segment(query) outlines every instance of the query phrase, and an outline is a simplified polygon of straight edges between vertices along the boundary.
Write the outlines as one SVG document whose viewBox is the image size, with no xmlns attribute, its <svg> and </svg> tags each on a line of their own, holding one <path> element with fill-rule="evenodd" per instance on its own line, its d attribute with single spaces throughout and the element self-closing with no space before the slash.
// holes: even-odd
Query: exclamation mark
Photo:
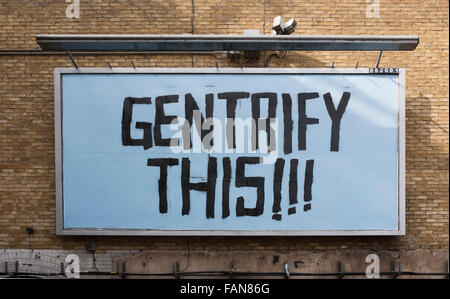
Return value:
<svg viewBox="0 0 450 299">
<path fill-rule="evenodd" d="M 310 202 L 312 199 L 312 194 L 311 192 L 313 180 L 313 174 L 314 160 L 307 160 L 306 163 L 305 170 L 304 191 L 304 202 Z M 311 209 L 311 205 L 312 204 L 308 203 L 304 205 L 304 210 L 305 212 Z"/>
<path fill-rule="evenodd" d="M 274 214 L 273 213 L 272 219 L 275 220 L 280 221 L 282 217 L 282 215 L 278 213 L 281 211 L 280 201 L 281 203 L 281 194 L 282 180 L 285 161 L 283 161 L 285 160 L 280 158 L 276 160 L 275 165 L 274 175 L 273 186 L 274 199 L 273 208 L 272 210 Z"/>
<path fill-rule="evenodd" d="M 298 203 L 297 195 L 298 191 L 298 187 L 297 183 L 298 179 L 297 177 L 298 161 L 297 159 L 292 159 L 290 162 L 290 166 L 289 187 L 289 205 L 293 205 Z M 296 212 L 296 207 L 292 207 L 288 209 L 288 215 L 295 214 Z"/>
</svg>

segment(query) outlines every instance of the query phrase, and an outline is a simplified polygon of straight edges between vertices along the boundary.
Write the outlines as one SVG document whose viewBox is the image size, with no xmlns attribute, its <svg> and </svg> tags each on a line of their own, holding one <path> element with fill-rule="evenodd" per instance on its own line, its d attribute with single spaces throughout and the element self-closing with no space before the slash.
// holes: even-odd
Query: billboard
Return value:
<svg viewBox="0 0 450 299">
<path fill-rule="evenodd" d="M 404 69 L 161 69 L 57 68 L 55 72 L 55 123 L 57 234 L 68 235 L 401 235 L 405 232 L 404 198 Z"/>
</svg>

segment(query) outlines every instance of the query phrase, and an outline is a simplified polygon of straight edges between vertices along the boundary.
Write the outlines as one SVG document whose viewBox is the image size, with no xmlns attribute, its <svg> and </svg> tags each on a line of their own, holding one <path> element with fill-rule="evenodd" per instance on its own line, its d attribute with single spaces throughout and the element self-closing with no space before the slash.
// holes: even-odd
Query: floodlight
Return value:
<svg viewBox="0 0 450 299">
<path fill-rule="evenodd" d="M 273 22 L 273 26 L 272 28 L 275 33 L 275 35 L 281 35 L 284 30 L 284 25 L 283 18 L 282 16 L 279 16 L 275 17 Z"/>
<path fill-rule="evenodd" d="M 273 25 L 272 30 L 273 28 L 272 34 L 275 35 L 288 35 L 294 32 L 296 28 L 297 24 L 297 22 L 293 18 L 288 21 L 285 24 L 282 16 L 278 16 L 274 18 Z"/>
<path fill-rule="evenodd" d="M 297 26 L 297 22 L 292 18 L 284 24 L 284 27 L 283 34 L 288 35 L 294 32 Z"/>
</svg>

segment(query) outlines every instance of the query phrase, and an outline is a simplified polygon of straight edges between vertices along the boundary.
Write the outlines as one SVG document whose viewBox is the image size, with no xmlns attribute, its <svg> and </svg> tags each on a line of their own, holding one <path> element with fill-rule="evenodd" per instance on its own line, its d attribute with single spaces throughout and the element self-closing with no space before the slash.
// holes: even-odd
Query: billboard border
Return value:
<svg viewBox="0 0 450 299">
<path fill-rule="evenodd" d="M 406 234 L 405 178 L 405 69 L 401 68 L 107 68 L 106 68 L 54 68 L 54 110 L 55 132 L 55 175 L 56 209 L 56 235 L 63 236 L 194 236 L 319 236 L 402 236 Z M 385 75 L 398 75 L 398 122 L 397 147 L 398 153 L 397 176 L 397 229 L 393 230 L 172 230 L 150 229 L 116 229 L 106 228 L 102 229 L 94 228 L 64 228 L 63 169 L 63 153 L 62 149 L 63 143 L 62 127 L 63 121 L 62 107 L 63 103 L 62 76 L 66 74 L 159 74 L 167 74 L 303 74 L 363 74 L 380 76 Z M 374 69 L 383 71 L 374 73 Z"/>
</svg>

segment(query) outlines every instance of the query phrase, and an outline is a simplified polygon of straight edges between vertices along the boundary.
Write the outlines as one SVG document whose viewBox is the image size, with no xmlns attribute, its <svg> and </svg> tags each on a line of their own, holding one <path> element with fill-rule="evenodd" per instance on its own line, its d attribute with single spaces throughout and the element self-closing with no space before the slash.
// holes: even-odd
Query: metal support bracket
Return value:
<svg viewBox="0 0 450 299">
<path fill-rule="evenodd" d="M 345 274 L 345 269 L 344 264 L 340 261 L 338 261 L 338 267 L 339 277 L 340 279 L 344 278 Z"/>
<path fill-rule="evenodd" d="M 377 61 L 376 68 L 378 68 L 380 63 L 383 52 L 383 50 L 381 50 L 380 52 L 379 50 L 379 55 Z"/>
<path fill-rule="evenodd" d="M 126 274 L 126 262 L 122 262 L 122 268 L 121 270 L 120 263 L 121 262 L 117 262 L 116 265 L 116 271 L 119 276 L 123 278 L 125 278 L 124 275 L 125 272 Z"/>
<path fill-rule="evenodd" d="M 71 50 L 67 50 L 66 52 L 74 66 L 75 66 L 76 69 L 78 69 L 78 66 L 70 51 Z"/>
<path fill-rule="evenodd" d="M 179 261 L 176 261 L 176 262 L 172 264 L 172 271 L 174 276 L 178 279 L 181 277 L 179 277 L 180 269 L 180 265 Z"/>
<path fill-rule="evenodd" d="M 216 70 L 217 69 L 219 69 L 218 59 L 216 55 L 214 55 L 215 59 Z"/>
<path fill-rule="evenodd" d="M 397 265 L 396 267 L 397 263 L 394 261 L 392 261 L 391 266 L 393 274 L 393 279 L 394 279 L 400 276 L 402 272 L 402 266 L 400 262 L 398 265 L 398 271 L 397 269 Z"/>
</svg>

